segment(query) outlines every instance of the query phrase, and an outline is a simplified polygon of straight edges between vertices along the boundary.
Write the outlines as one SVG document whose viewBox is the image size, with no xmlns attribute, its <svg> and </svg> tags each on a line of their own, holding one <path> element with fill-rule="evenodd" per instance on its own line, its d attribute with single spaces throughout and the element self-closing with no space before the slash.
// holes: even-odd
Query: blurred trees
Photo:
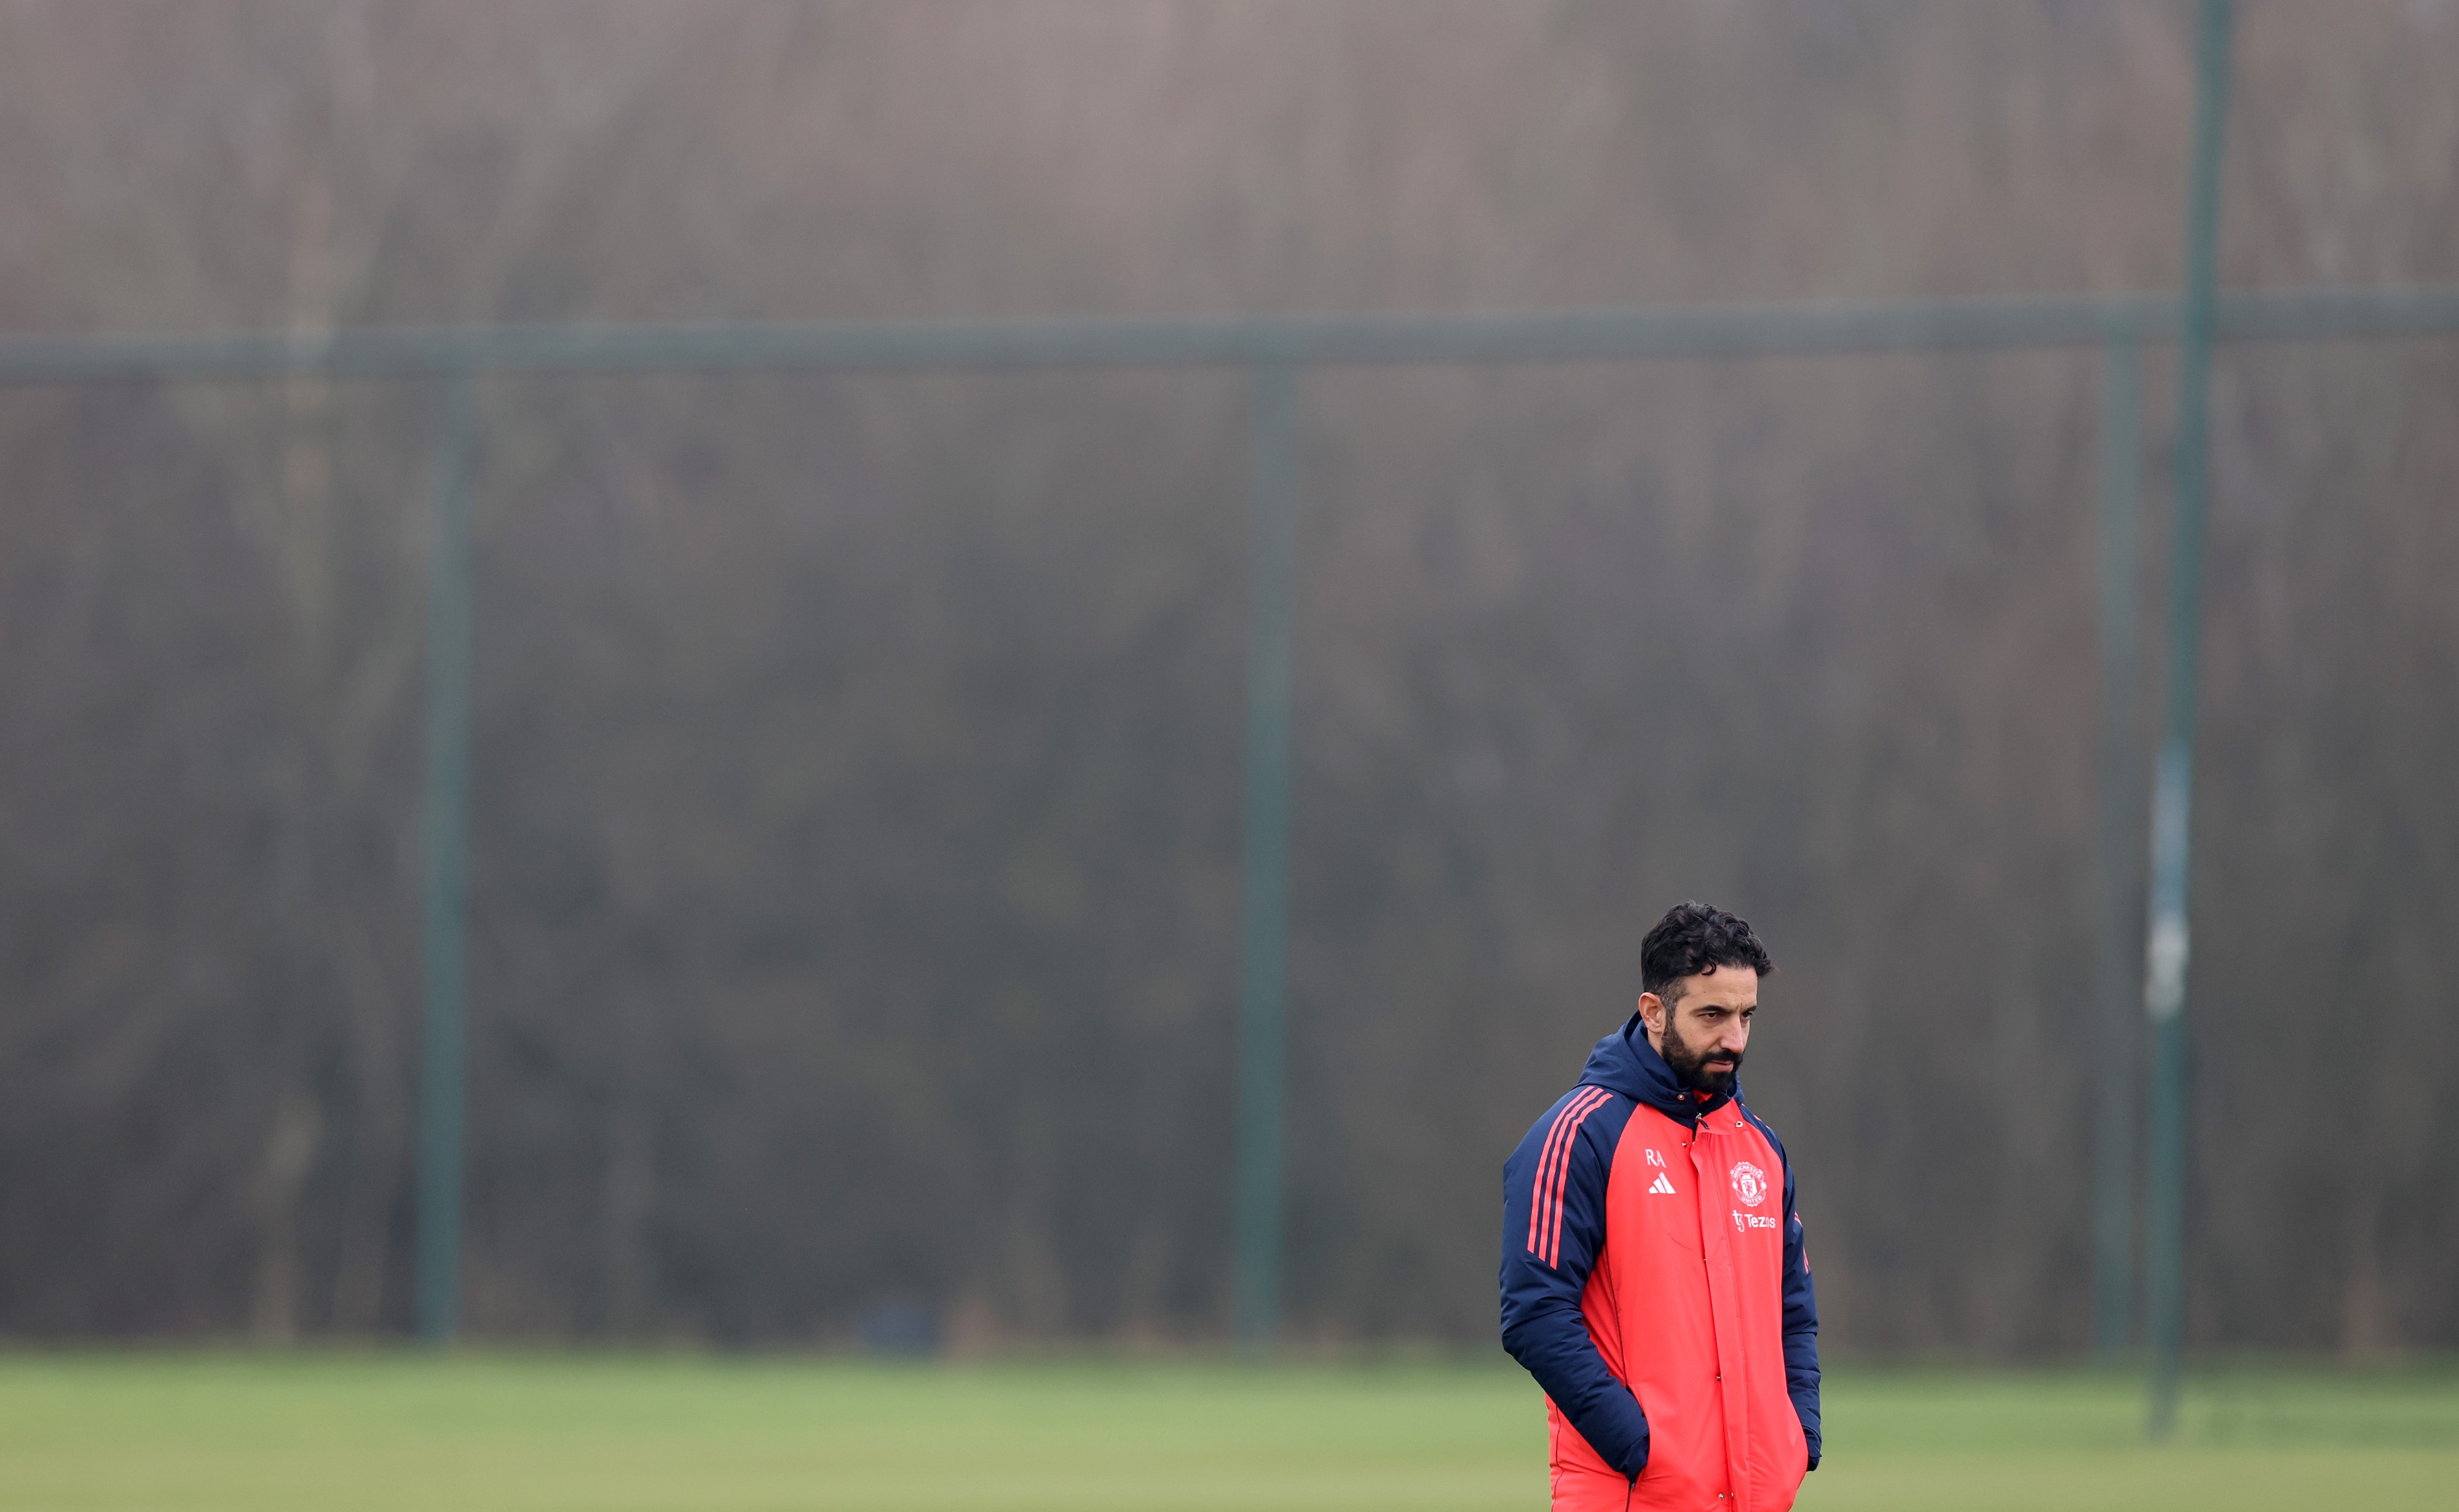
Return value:
<svg viewBox="0 0 2459 1512">
<path fill-rule="evenodd" d="M 1009 1335 L 1209 1336 L 1224 1329 L 1245 590 L 1243 388 L 1207 374 L 498 379 L 483 387 L 473 849 L 471 1323 L 493 1334 L 837 1341 L 882 1303 L 935 1307 L 960 1346 Z M 2095 359 L 2045 353 L 1319 374 L 1308 380 L 1293 971 L 1292 1327 L 1304 1336 L 1486 1335 L 1500 1157 L 1635 997 L 1635 940 L 1664 905 L 1697 894 L 1753 916 L 1781 959 L 1748 1085 L 1797 1158 L 1835 1347 L 2052 1352 L 2086 1338 Z M 337 326 L 485 320 L 910 317 L 1474 306 L 2161 288 L 2175 280 L 2189 74 L 2180 7 L 1796 6 L 225 4 L 166 10 L 19 4 L 0 19 L 0 318 L 11 331 Z M 0 1333 L 366 1332 L 407 1319 L 426 398 L 412 385 L 309 382 L 0 391 Z M 2224 350 L 2219 374 L 2196 963 L 2196 1336 L 2205 1343 L 2368 1350 L 2459 1340 L 2441 1259 L 2459 1239 L 2459 1039 L 2449 1016 L 2459 807 L 2442 772 L 2459 723 L 2454 351 L 2441 341 Z M 2441 7 L 2245 8 L 2222 264 L 2237 288 L 2458 279 L 2459 16 Z M 2147 434 L 2164 444 L 2167 365 L 2154 358 Z"/>
</svg>

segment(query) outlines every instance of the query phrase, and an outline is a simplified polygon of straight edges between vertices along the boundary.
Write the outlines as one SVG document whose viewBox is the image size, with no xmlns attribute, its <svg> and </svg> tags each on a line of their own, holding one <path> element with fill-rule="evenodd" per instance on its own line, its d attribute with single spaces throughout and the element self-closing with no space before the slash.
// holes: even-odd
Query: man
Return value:
<svg viewBox="0 0 2459 1512">
<path fill-rule="evenodd" d="M 1743 1103 L 1736 1078 L 1771 957 L 1744 919 L 1694 902 L 1671 909 L 1642 941 L 1639 1012 L 1592 1049 L 1578 1085 L 1541 1118 L 1507 1162 L 1501 1290 L 1503 1344 L 1546 1392 L 1554 1512 L 1666 1508 L 1784 1512 L 1820 1454 L 1816 1306 L 1784 1145 Z"/>
</svg>

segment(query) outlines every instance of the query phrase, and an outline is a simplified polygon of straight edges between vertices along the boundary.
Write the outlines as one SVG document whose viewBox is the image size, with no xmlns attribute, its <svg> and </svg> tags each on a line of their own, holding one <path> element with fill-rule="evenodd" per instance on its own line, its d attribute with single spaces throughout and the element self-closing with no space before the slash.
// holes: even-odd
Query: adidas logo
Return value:
<svg viewBox="0 0 2459 1512">
<path fill-rule="evenodd" d="M 1664 1173 L 1660 1172 L 1647 1191 L 1651 1194 L 1661 1194 L 1673 1195 L 1677 1193 Z"/>
</svg>

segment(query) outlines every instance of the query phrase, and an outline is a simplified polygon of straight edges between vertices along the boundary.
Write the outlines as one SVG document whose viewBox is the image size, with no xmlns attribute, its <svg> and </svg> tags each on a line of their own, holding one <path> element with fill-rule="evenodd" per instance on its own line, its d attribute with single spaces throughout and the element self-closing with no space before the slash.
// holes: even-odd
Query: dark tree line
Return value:
<svg viewBox="0 0 2459 1512">
<path fill-rule="evenodd" d="M 840 1342 L 883 1304 L 923 1307 L 961 1348 L 1019 1336 L 1212 1338 L 1226 1330 L 1246 598 L 1246 391 L 1228 375 L 490 379 L 477 491 L 469 1321 L 487 1334 Z M 1634 998 L 1638 934 L 1685 895 L 1749 914 L 1780 958 L 1745 1084 L 1795 1150 L 1831 1344 L 1843 1352 L 2059 1353 L 2088 1338 L 2098 359 L 2035 353 L 1324 373 L 1306 380 L 1292 984 L 1290 1314 L 1301 1338 L 1487 1335 L 1501 1157 Z M 920 317 L 1419 308 L 2163 288 L 2175 281 L 2190 68 L 2181 5 L 698 4 L 61 4 L 0 17 L 0 325 L 11 330 L 298 328 L 490 320 Z M 0 1335 L 371 1334 L 408 1322 L 416 1087 L 416 808 L 427 560 L 426 397 L 413 384 L 302 381 L 0 390 Z M 2366 1351 L 2459 1343 L 2446 1258 L 2458 1242 L 2458 602 L 2459 350 L 2439 340 L 2226 349 L 2218 374 L 2197 864 L 2192 1332 L 2201 1345 Z M 2222 261 L 2234 288 L 2459 280 L 2459 18 L 2395 4 L 2247 3 L 2240 32 Z M 2155 352 L 2146 382 L 2146 623 L 2163 561 L 2172 370 Z"/>
</svg>

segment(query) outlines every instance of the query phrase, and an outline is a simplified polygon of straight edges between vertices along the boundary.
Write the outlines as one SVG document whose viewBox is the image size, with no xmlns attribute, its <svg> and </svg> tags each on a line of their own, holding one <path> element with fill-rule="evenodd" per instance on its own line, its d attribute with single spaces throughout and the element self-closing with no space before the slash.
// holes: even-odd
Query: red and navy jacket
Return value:
<svg viewBox="0 0 2459 1512">
<path fill-rule="evenodd" d="M 1678 1505 L 1781 1512 L 1821 1453 L 1816 1308 L 1789 1160 L 1779 1140 L 1734 1093 L 1710 1096 L 1682 1088 L 1635 1017 L 1591 1051 L 1579 1084 L 1538 1120 L 1506 1164 L 1501 1289 L 1502 1342 L 1548 1396 L 1556 1507 Z"/>
</svg>

